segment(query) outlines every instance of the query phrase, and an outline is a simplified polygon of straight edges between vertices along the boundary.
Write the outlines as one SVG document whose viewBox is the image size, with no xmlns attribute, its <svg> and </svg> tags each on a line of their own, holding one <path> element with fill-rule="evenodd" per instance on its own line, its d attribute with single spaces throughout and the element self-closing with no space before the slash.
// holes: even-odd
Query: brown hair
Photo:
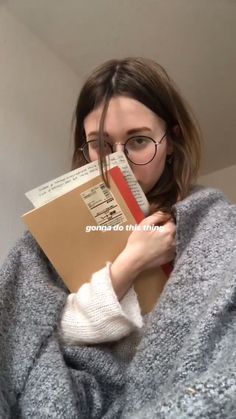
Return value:
<svg viewBox="0 0 236 419">
<path fill-rule="evenodd" d="M 149 59 L 131 57 L 119 60 L 109 60 L 96 69 L 87 80 L 81 90 L 74 115 L 75 120 L 74 149 L 72 164 L 73 169 L 85 164 L 80 148 L 85 140 L 84 120 L 88 114 L 102 104 L 104 105 L 100 124 L 99 137 L 101 156 L 100 165 L 104 179 L 106 180 L 105 161 L 103 150 L 103 127 L 110 98 L 117 96 L 125 96 L 138 100 L 165 121 L 168 134 L 173 144 L 173 160 L 170 164 L 167 159 L 164 171 L 157 183 L 147 196 L 153 210 L 160 210 L 170 212 L 172 206 L 178 199 L 182 200 L 186 197 L 195 181 L 199 170 L 201 153 L 200 138 L 200 130 L 191 111 L 163 67 Z"/>
</svg>

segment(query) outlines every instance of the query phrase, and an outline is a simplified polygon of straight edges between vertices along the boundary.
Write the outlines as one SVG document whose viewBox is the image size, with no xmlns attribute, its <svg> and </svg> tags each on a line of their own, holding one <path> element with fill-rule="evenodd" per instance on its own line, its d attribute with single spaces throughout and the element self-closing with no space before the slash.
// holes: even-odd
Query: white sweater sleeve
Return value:
<svg viewBox="0 0 236 419">
<path fill-rule="evenodd" d="M 60 323 L 60 333 L 64 341 L 74 344 L 91 344 L 118 340 L 132 332 L 136 328 L 141 328 L 143 324 L 140 308 L 135 291 L 132 286 L 120 302 L 118 300 L 113 288 L 110 276 L 110 263 L 107 263 L 106 267 L 93 274 L 90 282 L 85 284 L 79 289 L 77 293 L 73 293 L 68 296 L 66 304 L 63 311 Z"/>
</svg>

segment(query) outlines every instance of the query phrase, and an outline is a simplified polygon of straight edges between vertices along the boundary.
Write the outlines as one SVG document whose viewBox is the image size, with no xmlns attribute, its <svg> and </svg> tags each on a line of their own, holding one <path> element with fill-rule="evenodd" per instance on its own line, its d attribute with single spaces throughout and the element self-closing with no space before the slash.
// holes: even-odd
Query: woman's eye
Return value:
<svg viewBox="0 0 236 419">
<path fill-rule="evenodd" d="M 143 147 L 147 145 L 148 141 L 148 139 L 143 137 L 137 137 L 133 138 L 129 140 L 127 146 L 128 144 L 128 147 L 134 148 Z"/>
<path fill-rule="evenodd" d="M 97 152 L 95 153 L 99 153 L 99 140 L 92 140 L 88 142 L 88 148 L 92 151 Z M 105 153 L 110 153 L 112 151 L 112 147 L 108 142 L 104 141 L 104 149 Z"/>
<path fill-rule="evenodd" d="M 89 147 L 92 149 L 98 149 L 99 148 L 99 144 L 97 140 L 91 140 L 89 143 Z"/>
</svg>

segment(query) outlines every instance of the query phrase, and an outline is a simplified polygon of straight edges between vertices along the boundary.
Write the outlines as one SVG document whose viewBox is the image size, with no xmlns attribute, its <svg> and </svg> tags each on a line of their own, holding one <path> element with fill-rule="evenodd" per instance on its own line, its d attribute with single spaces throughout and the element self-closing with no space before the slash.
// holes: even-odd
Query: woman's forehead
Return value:
<svg viewBox="0 0 236 419">
<path fill-rule="evenodd" d="M 134 99 L 121 96 L 117 97 L 111 99 L 106 114 L 104 125 L 104 131 L 108 132 L 112 130 L 121 130 L 126 132 L 133 131 L 142 128 L 142 131 L 155 129 L 159 127 L 162 128 L 164 124 L 164 121 L 148 108 L 140 102 Z M 98 131 L 103 109 L 103 105 L 101 105 L 86 116 L 84 123 L 84 127 L 87 135 Z"/>
</svg>

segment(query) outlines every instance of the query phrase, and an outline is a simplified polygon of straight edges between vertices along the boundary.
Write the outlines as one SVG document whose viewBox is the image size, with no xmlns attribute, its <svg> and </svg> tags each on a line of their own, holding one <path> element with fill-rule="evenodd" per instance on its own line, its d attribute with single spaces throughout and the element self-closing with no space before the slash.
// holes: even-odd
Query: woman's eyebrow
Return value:
<svg viewBox="0 0 236 419">
<path fill-rule="evenodd" d="M 151 132 L 152 130 L 148 127 L 136 127 L 138 128 L 133 128 L 129 130 L 128 130 L 126 134 L 129 135 L 135 134 L 135 133 L 143 131 L 147 131 Z"/>
<path fill-rule="evenodd" d="M 131 135 L 137 133 L 137 132 L 146 131 L 152 132 L 151 128 L 147 127 L 136 127 L 138 128 L 133 128 L 128 130 L 126 133 L 126 135 Z M 93 131 L 89 133 L 88 132 L 88 137 L 90 136 L 94 136 L 99 134 L 99 131 Z M 104 132 L 104 135 L 109 137 L 109 134 L 106 132 Z"/>
<path fill-rule="evenodd" d="M 99 135 L 99 131 L 93 131 L 89 133 L 88 133 L 87 137 L 94 136 L 98 136 Z M 109 134 L 106 132 L 104 132 L 104 135 L 108 137 L 109 137 Z"/>
</svg>

